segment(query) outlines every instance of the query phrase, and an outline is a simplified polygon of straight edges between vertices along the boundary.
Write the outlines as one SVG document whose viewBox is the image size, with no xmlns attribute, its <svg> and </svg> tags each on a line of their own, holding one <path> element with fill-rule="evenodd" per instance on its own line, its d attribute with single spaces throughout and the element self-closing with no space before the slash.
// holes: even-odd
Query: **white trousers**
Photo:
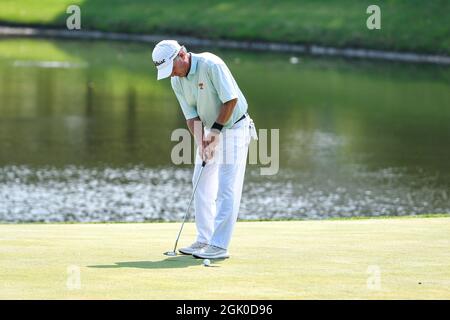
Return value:
<svg viewBox="0 0 450 320">
<path fill-rule="evenodd" d="M 220 141 L 217 147 L 214 158 L 208 161 L 204 168 L 200 178 L 194 199 L 195 217 L 197 232 L 197 241 L 226 249 L 228 248 L 236 221 L 238 216 L 245 172 L 249 144 L 254 132 L 256 137 L 256 131 L 252 120 L 248 116 L 237 123 L 230 129 L 224 129 L 220 135 Z M 195 185 L 201 168 L 201 160 L 197 148 L 196 157 L 196 163 L 192 181 Z M 205 128 L 205 135 L 209 134 L 209 130 Z"/>
</svg>

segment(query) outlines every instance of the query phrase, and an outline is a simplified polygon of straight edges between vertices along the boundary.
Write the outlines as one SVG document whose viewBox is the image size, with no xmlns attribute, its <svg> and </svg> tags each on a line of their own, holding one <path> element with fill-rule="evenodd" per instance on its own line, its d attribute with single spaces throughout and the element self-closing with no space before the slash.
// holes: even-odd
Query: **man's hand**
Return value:
<svg viewBox="0 0 450 320">
<path fill-rule="evenodd" d="M 207 161 L 213 158 L 215 154 L 216 149 L 219 143 L 220 136 L 220 132 L 216 130 L 211 130 L 209 134 L 205 137 L 203 144 L 202 153 L 202 160 Z"/>
<path fill-rule="evenodd" d="M 198 151 L 199 155 L 202 160 L 202 161 L 206 161 L 205 152 L 205 150 L 206 146 L 205 141 L 201 141 L 199 144 L 197 141 Z"/>
</svg>

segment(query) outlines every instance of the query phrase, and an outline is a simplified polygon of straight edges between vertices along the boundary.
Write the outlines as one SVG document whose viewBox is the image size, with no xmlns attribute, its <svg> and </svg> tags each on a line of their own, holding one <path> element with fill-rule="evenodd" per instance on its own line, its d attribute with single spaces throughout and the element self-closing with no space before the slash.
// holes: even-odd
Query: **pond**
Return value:
<svg viewBox="0 0 450 320">
<path fill-rule="evenodd" d="M 98 41 L 17 39 L 0 39 L 0 222 L 117 221 L 174 221 L 182 218 L 190 197 L 192 165 L 175 165 L 171 160 L 171 150 L 178 143 L 171 140 L 171 133 L 178 128 L 185 128 L 185 122 L 168 80 L 157 82 L 149 44 Z M 450 212 L 450 68 L 442 66 L 386 63 L 357 60 L 331 59 L 275 54 L 187 47 L 195 52 L 210 51 L 222 57 L 230 68 L 249 103 L 249 112 L 258 129 L 279 130 L 279 171 L 273 175 L 261 175 L 262 163 L 248 164 L 239 219 L 321 219 L 333 217 L 408 215 Z M 274 144 L 268 151 L 277 152 Z"/>
</svg>

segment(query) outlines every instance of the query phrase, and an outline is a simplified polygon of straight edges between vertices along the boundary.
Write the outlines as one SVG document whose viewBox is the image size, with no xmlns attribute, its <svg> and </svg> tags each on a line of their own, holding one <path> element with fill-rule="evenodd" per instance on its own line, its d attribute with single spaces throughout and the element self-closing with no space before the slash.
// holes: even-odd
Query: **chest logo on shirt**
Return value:
<svg viewBox="0 0 450 320">
<path fill-rule="evenodd" d="M 201 90 L 204 88 L 204 83 L 199 83 L 198 85 Z"/>
</svg>

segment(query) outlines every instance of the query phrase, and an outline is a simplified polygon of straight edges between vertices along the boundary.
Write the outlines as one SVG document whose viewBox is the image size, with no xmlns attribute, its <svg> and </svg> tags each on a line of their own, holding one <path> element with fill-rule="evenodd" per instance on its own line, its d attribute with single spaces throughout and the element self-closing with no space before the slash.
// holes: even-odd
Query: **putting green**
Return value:
<svg viewBox="0 0 450 320">
<path fill-rule="evenodd" d="M 319 221 L 238 222 L 230 249 L 231 259 L 213 262 L 211 267 L 202 267 L 202 261 L 187 256 L 167 257 L 161 254 L 171 248 L 180 224 L 175 223 L 111 224 L 44 224 L 0 225 L 0 299 L 381 299 L 450 299 L 450 218 L 435 218 L 382 219 Z M 195 238 L 195 226 L 191 223 L 186 225 L 180 244 L 185 245 Z"/>
</svg>

